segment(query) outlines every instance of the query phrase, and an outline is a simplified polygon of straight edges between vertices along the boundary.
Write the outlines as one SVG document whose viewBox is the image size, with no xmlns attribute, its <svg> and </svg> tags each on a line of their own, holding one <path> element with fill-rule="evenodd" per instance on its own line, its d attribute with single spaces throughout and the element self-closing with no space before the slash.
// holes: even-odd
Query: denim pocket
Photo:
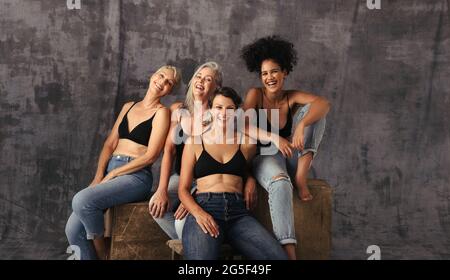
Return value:
<svg viewBox="0 0 450 280">
<path fill-rule="evenodd" d="M 201 196 L 197 196 L 196 195 L 195 200 L 197 203 L 198 204 L 201 206 L 205 205 L 208 202 L 209 198 L 208 196 L 204 195 L 199 195 Z"/>
<path fill-rule="evenodd" d="M 110 172 L 110 171 L 119 167 L 127 163 L 126 161 L 122 161 L 117 159 L 113 157 L 111 157 L 108 163 L 105 173 L 106 173 L 105 175 Z"/>
<path fill-rule="evenodd" d="M 153 187 L 153 177 L 152 173 L 146 170 L 140 170 L 131 174 L 141 181 L 142 183 L 150 188 L 150 191 Z"/>
<path fill-rule="evenodd" d="M 237 198 L 231 201 L 230 204 L 233 209 L 237 210 L 246 209 L 246 206 L 244 198 L 241 196 L 237 196 Z"/>
</svg>

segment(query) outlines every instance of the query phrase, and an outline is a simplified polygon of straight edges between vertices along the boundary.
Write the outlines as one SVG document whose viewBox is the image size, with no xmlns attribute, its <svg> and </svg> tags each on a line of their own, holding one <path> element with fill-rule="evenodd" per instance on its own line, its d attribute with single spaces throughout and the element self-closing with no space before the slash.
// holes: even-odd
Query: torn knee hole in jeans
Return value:
<svg viewBox="0 0 450 280">
<path fill-rule="evenodd" d="M 290 179 L 288 175 L 284 173 L 279 173 L 281 174 L 276 175 L 271 178 L 272 183 L 277 181 L 284 180 L 288 180 Z"/>
</svg>

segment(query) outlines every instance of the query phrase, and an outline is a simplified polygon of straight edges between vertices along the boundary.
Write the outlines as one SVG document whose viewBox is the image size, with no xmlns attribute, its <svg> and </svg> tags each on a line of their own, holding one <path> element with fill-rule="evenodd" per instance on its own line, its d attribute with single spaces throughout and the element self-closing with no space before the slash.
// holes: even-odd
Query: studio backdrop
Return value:
<svg viewBox="0 0 450 280">
<path fill-rule="evenodd" d="M 259 85 L 259 78 L 247 71 L 238 53 L 242 47 L 260 37 L 277 34 L 293 42 L 300 58 L 297 65 L 287 79 L 287 88 L 298 88 L 327 98 L 333 106 L 327 118 L 327 128 L 310 176 L 326 180 L 333 188 L 332 259 L 367 259 L 366 249 L 370 245 L 379 245 L 383 259 L 450 259 L 450 190 L 449 177 L 450 155 L 450 22 L 449 1 L 415 0 L 381 1 L 381 9 L 369 9 L 366 0 L 339 1 L 317 0 L 252 1 L 212 0 L 208 1 L 98 0 L 80 0 L 80 7 L 69 9 L 65 0 L 0 0 L 0 259 L 65 259 L 67 244 L 63 228 L 71 211 L 71 200 L 74 194 L 89 184 L 93 178 L 101 148 L 124 102 L 141 99 L 146 92 L 149 76 L 163 64 L 173 64 L 182 70 L 183 80 L 179 90 L 163 100 L 166 105 L 184 98 L 187 83 L 195 68 L 205 61 L 214 60 L 223 66 L 224 84 L 233 87 L 243 96 L 250 87 Z M 156 183 L 159 177 L 159 162 L 153 166 Z"/>
</svg>

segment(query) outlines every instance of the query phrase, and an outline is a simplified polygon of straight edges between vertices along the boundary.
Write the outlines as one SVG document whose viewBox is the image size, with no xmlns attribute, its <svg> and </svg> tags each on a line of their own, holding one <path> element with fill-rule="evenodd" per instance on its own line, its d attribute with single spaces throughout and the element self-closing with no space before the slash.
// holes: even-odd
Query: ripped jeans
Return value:
<svg viewBox="0 0 450 280">
<path fill-rule="evenodd" d="M 273 231 L 278 241 L 283 245 L 288 244 L 297 244 L 295 233 L 293 209 L 293 185 L 291 179 L 297 168 L 298 159 L 309 152 L 313 152 L 313 157 L 315 157 L 324 133 L 326 122 L 325 117 L 306 127 L 304 133 L 304 147 L 303 151 L 296 151 L 295 155 L 291 158 L 287 159 L 276 149 L 275 145 L 271 145 L 269 148 L 265 148 L 266 155 L 259 154 L 253 160 L 253 174 L 260 185 L 268 192 L 270 213 L 273 226 Z M 311 104 L 307 104 L 297 111 L 293 118 L 293 122 L 292 135 L 297 125 L 303 118 L 309 110 Z M 269 149 L 275 149 L 272 153 Z"/>
</svg>

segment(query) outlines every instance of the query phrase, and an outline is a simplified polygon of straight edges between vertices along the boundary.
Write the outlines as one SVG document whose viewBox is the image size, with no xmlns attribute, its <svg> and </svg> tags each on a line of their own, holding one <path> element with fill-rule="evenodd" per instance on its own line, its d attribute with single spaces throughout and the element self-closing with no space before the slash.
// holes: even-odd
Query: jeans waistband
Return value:
<svg viewBox="0 0 450 280">
<path fill-rule="evenodd" d="M 212 198 L 228 198 L 243 199 L 243 195 L 239 193 L 225 192 L 204 192 L 200 193 L 196 193 L 195 196 L 196 197 L 205 197 L 209 199 Z"/>
<path fill-rule="evenodd" d="M 130 156 L 119 154 L 115 154 L 117 155 L 112 155 L 110 158 L 110 160 L 114 160 L 122 162 L 126 162 L 127 163 L 135 159 L 135 158 Z M 152 165 L 149 165 L 144 167 L 140 170 L 146 170 L 150 172 L 152 172 Z"/>
<path fill-rule="evenodd" d="M 129 162 L 135 159 L 135 158 L 130 156 L 122 155 L 118 154 L 120 155 L 113 155 L 112 154 L 111 159 L 115 159 L 123 161 L 125 161 Z"/>
</svg>

